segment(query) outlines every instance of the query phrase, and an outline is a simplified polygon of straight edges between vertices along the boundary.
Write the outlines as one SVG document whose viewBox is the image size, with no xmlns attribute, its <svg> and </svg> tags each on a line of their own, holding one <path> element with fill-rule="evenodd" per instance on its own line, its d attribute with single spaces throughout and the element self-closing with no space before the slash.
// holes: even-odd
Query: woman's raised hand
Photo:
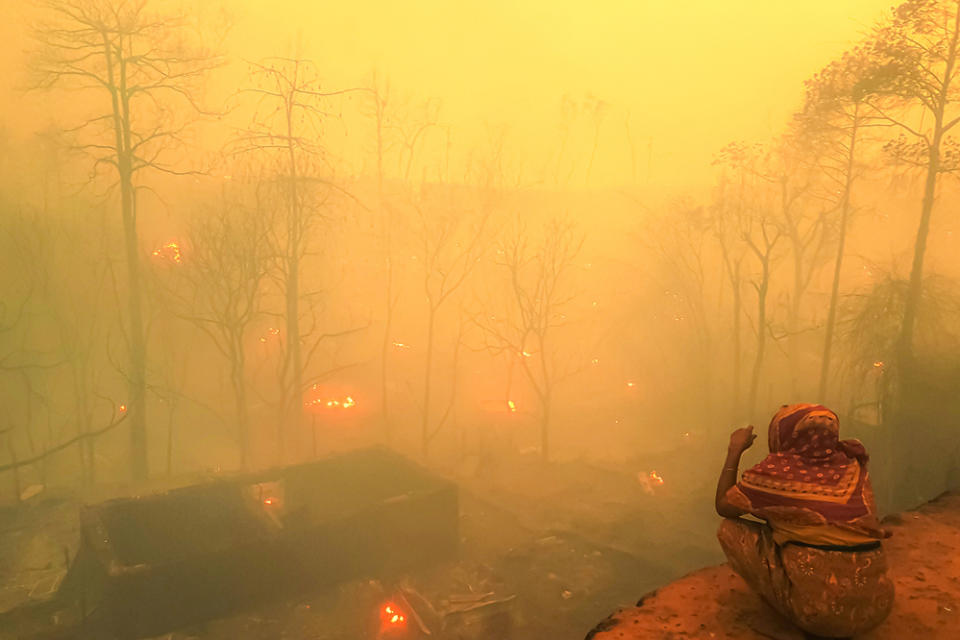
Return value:
<svg viewBox="0 0 960 640">
<path fill-rule="evenodd" d="M 729 448 L 730 452 L 740 454 L 750 448 L 757 436 L 753 432 L 753 424 L 749 426 L 737 429 L 733 431 L 730 437 Z"/>
</svg>

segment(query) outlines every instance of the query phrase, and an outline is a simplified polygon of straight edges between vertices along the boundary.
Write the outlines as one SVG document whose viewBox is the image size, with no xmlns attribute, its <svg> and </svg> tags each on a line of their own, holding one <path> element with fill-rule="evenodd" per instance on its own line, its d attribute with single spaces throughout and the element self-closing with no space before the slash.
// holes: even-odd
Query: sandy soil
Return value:
<svg viewBox="0 0 960 640">
<path fill-rule="evenodd" d="M 890 617 L 877 629 L 860 636 L 858 640 L 901 640 L 907 638 L 960 638 L 960 494 L 947 494 L 918 509 L 885 519 L 884 526 L 893 531 L 893 537 L 885 543 L 896 588 L 896 601 Z M 586 640 L 674 639 L 687 638 L 754 640 L 804 640 L 804 635 L 762 602 L 726 564 L 694 572 L 642 598 L 636 607 L 621 609 L 602 622 L 588 635 Z"/>
</svg>

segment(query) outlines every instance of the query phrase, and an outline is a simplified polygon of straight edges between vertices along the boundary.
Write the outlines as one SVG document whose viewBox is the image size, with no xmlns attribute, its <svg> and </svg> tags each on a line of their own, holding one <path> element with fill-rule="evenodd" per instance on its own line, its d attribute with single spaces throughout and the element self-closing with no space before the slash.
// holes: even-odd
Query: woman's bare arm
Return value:
<svg viewBox="0 0 960 640">
<path fill-rule="evenodd" d="M 749 426 L 744 428 L 738 429 L 731 434 L 730 443 L 723 469 L 718 480 L 715 502 L 716 512 L 722 517 L 739 517 L 747 512 L 736 507 L 729 502 L 726 497 L 728 490 L 736 484 L 741 456 L 752 444 L 757 435 L 752 433 L 753 427 Z"/>
</svg>

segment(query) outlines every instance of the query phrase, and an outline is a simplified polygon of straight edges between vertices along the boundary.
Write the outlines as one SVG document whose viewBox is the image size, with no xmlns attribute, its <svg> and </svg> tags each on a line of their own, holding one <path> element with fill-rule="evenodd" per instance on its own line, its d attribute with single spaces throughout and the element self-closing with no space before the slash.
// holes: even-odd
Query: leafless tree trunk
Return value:
<svg viewBox="0 0 960 640">
<path fill-rule="evenodd" d="M 553 401 L 557 383 L 575 371 L 561 370 L 557 363 L 558 354 L 552 340 L 555 330 L 564 323 L 566 306 L 575 298 L 568 281 L 576 259 L 582 248 L 584 239 L 570 222 L 556 219 L 546 225 L 541 243 L 531 247 L 526 230 L 520 227 L 502 239 L 499 253 L 503 256 L 499 264 L 505 270 L 509 283 L 506 287 L 508 304 L 505 313 L 491 317 L 487 314 L 478 315 L 476 321 L 486 336 L 488 349 L 495 353 L 507 352 L 511 358 L 517 358 L 526 378 L 537 397 L 540 407 L 539 417 L 541 454 L 545 462 L 549 460 Z"/>
<path fill-rule="evenodd" d="M 836 253 L 832 278 L 830 299 L 826 323 L 819 381 L 818 397 L 821 402 L 826 402 L 829 382 L 833 340 L 835 330 L 843 261 L 846 245 L 846 238 L 851 208 L 851 193 L 854 181 L 854 163 L 857 151 L 857 139 L 860 125 L 859 104 L 855 104 L 853 117 L 849 130 L 849 140 L 846 147 L 847 155 L 842 191 Z"/>
<path fill-rule="evenodd" d="M 471 274 L 485 248 L 483 244 L 489 212 L 483 212 L 474 220 L 457 212 L 449 212 L 439 216 L 434 215 L 423 205 L 417 205 L 420 219 L 420 235 L 423 257 L 421 261 L 423 288 L 427 303 L 426 342 L 422 397 L 421 442 L 421 453 L 426 458 L 431 442 L 439 430 L 432 428 L 432 403 L 434 356 L 437 328 L 438 315 L 445 305 Z M 459 338 L 454 353 L 459 353 Z"/>
<path fill-rule="evenodd" d="M 300 281 L 304 258 L 308 251 L 310 234 L 332 192 L 340 190 L 331 181 L 323 177 L 323 168 L 330 169 L 321 137 L 321 126 L 328 114 L 322 109 L 325 100 L 364 89 L 322 91 L 315 66 L 311 61 L 300 58 L 270 58 L 253 65 L 254 87 L 245 90 L 258 99 L 258 110 L 249 128 L 233 143 L 236 153 L 256 152 L 275 156 L 284 204 L 282 222 L 276 226 L 271 239 L 280 265 L 275 275 L 284 299 L 284 322 L 283 353 L 278 376 L 280 395 L 277 429 L 278 454 L 281 461 L 285 459 L 288 436 L 301 437 L 303 420 L 304 373 L 317 343 L 305 350 L 302 343 L 310 334 L 302 328 L 304 292 Z"/>
<path fill-rule="evenodd" d="M 152 15 L 149 0 L 42 0 L 50 22 L 38 26 L 35 36 L 40 46 L 34 65 L 37 87 L 45 89 L 62 86 L 99 96 L 104 102 L 104 111 L 77 126 L 74 132 L 91 136 L 76 147 L 92 155 L 94 176 L 102 166 L 111 167 L 118 179 L 127 275 L 127 335 L 129 355 L 129 398 L 127 403 L 131 426 L 131 473 L 135 480 L 145 480 L 149 474 L 147 432 L 147 355 L 142 306 L 141 262 L 137 223 L 136 178 L 143 170 L 185 173 L 163 160 L 163 156 L 178 140 L 185 126 L 174 124 L 167 106 L 174 99 L 196 108 L 195 85 L 219 61 L 207 52 L 187 50 L 179 36 L 185 23 L 183 16 Z"/>
<path fill-rule="evenodd" d="M 749 248 L 757 259 L 760 266 L 760 273 L 758 281 L 750 281 L 757 294 L 757 318 L 755 330 L 756 340 L 756 351 L 752 369 L 748 400 L 748 416 L 753 416 L 756 408 L 757 394 L 764 361 L 767 333 L 769 329 L 767 315 L 767 300 L 771 278 L 771 261 L 774 249 L 781 235 L 779 228 L 760 220 L 760 238 L 754 240 L 749 231 L 745 233 L 745 239 Z"/>
<path fill-rule="evenodd" d="M 272 258 L 268 236 L 271 226 L 271 217 L 257 196 L 254 206 L 243 201 L 243 194 L 224 194 L 215 209 L 194 223 L 190 236 L 190 246 L 181 263 L 170 266 L 172 281 L 166 291 L 178 301 L 176 315 L 203 331 L 227 362 L 242 468 L 250 465 L 250 417 L 247 384 L 247 349 L 245 343 L 249 326 L 260 314 L 261 285 L 267 274 Z"/>
</svg>

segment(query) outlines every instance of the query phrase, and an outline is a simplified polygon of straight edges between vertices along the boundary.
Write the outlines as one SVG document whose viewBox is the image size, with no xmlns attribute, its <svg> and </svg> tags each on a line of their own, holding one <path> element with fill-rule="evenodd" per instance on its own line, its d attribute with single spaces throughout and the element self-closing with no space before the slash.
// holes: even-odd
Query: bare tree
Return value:
<svg viewBox="0 0 960 640">
<path fill-rule="evenodd" d="M 332 166 L 323 142 L 323 127 L 334 115 L 328 111 L 329 100 L 359 90 L 353 89 L 327 91 L 322 89 L 319 74 L 313 62 L 302 58 L 270 58 L 252 65 L 253 86 L 245 91 L 256 97 L 256 109 L 250 126 L 239 134 L 233 145 L 234 153 L 258 153 L 271 158 L 276 168 L 276 190 L 282 205 L 282 215 L 270 234 L 277 257 L 277 269 L 272 274 L 282 293 L 285 331 L 278 379 L 280 388 L 280 413 L 277 425 L 278 452 L 281 459 L 285 456 L 286 434 L 300 434 L 303 420 L 302 394 L 309 385 L 304 383 L 304 373 L 318 344 L 327 335 L 313 336 L 317 321 L 313 306 L 317 292 L 303 290 L 301 284 L 302 264 L 310 252 L 311 233 L 322 218 L 322 213 L 334 192 L 346 193 L 327 178 L 332 172 Z M 306 331 L 303 325 L 305 313 L 310 315 Z M 313 344 L 304 349 L 303 342 L 312 338 Z"/>
<path fill-rule="evenodd" d="M 593 126 L 593 132 L 591 150 L 586 170 L 585 180 L 585 184 L 589 185 L 590 180 L 599 144 L 600 134 L 603 121 L 609 108 L 609 104 L 603 100 L 588 94 L 589 110 Z"/>
<path fill-rule="evenodd" d="M 432 98 L 417 104 L 409 105 L 406 110 L 406 114 L 398 117 L 398 121 L 394 125 L 399 142 L 398 164 L 404 181 L 409 184 L 411 179 L 411 171 L 417 157 L 417 152 L 425 146 L 430 131 L 439 125 L 440 101 Z"/>
<path fill-rule="evenodd" d="M 409 102 L 399 101 L 392 94 L 389 82 L 382 81 L 375 72 L 366 91 L 370 100 L 364 103 L 363 111 L 374 123 L 377 188 L 377 215 L 379 219 L 379 232 L 384 259 L 384 319 L 380 358 L 381 416 L 385 436 L 389 441 L 392 437 L 389 410 L 389 363 L 393 345 L 393 329 L 396 306 L 399 300 L 399 285 L 394 246 L 400 209 L 389 202 L 385 192 L 386 162 L 391 151 L 396 155 L 398 177 L 402 178 L 401 185 L 411 187 L 410 176 L 419 151 L 426 144 L 429 133 L 439 124 L 439 100 L 429 100 L 411 107 Z"/>
<path fill-rule="evenodd" d="M 241 465 L 245 469 L 250 464 L 250 435 L 251 425 L 247 387 L 247 345 L 248 329 L 261 313 L 261 287 L 273 258 L 268 238 L 271 225 L 269 210 L 255 193 L 254 203 L 244 202 L 242 194 L 224 192 L 219 203 L 211 210 L 195 218 L 189 238 L 189 246 L 182 262 L 171 267 L 171 286 L 166 290 L 177 299 L 175 315 L 190 322 L 204 332 L 228 364 Z"/>
<path fill-rule="evenodd" d="M 375 142 L 377 185 L 377 207 L 381 228 L 381 239 L 384 258 L 384 323 L 381 344 L 380 365 L 381 418 L 384 435 L 388 443 L 392 438 L 392 432 L 389 409 L 389 358 L 393 341 L 392 335 L 395 308 L 399 298 L 395 290 L 395 264 L 393 248 L 394 221 L 393 210 L 386 202 L 384 191 L 384 160 L 390 144 L 390 111 L 391 99 L 389 82 L 381 82 L 375 72 L 371 78 L 370 99 L 372 104 L 368 114 L 373 120 L 375 127 Z"/>
<path fill-rule="evenodd" d="M 792 285 L 789 295 L 789 304 L 786 325 L 786 336 L 791 362 L 798 363 L 800 359 L 799 339 L 802 332 L 810 328 L 805 326 L 801 317 L 805 295 L 814 275 L 824 260 L 829 231 L 824 210 L 831 205 L 820 202 L 812 188 L 814 178 L 815 154 L 805 140 L 787 135 L 780 139 L 770 151 L 767 160 L 766 176 L 776 187 L 778 224 L 788 244 L 792 265 Z M 797 393 L 799 384 L 799 366 L 790 367 L 791 393 Z"/>
<path fill-rule="evenodd" d="M 421 443 L 422 456 L 426 457 L 431 442 L 439 432 L 445 422 L 448 411 L 437 427 L 433 426 L 431 410 L 432 404 L 434 357 L 437 335 L 437 325 L 440 313 L 474 270 L 485 248 L 486 228 L 490 215 L 489 210 L 485 208 L 472 214 L 458 209 L 451 205 L 440 209 L 424 202 L 416 202 L 415 206 L 418 216 L 418 233 L 421 246 L 422 257 L 419 261 L 422 269 L 422 283 L 427 308 L 425 332 L 426 342 L 422 398 Z M 454 350 L 455 359 L 459 353 L 460 335 Z"/>
<path fill-rule="evenodd" d="M 743 233 L 747 245 L 756 258 L 760 269 L 758 276 L 749 281 L 757 293 L 757 311 L 755 327 L 756 349 L 751 375 L 747 407 L 748 415 L 752 416 L 755 410 L 761 372 L 763 368 L 767 334 L 769 330 L 767 302 L 771 280 L 772 259 L 775 247 L 782 234 L 779 226 L 767 216 L 748 216 Z"/>
<path fill-rule="evenodd" d="M 584 183 L 588 185 L 591 177 L 598 147 L 602 125 L 608 113 L 610 106 L 608 102 L 587 92 L 579 99 L 567 94 L 562 97 L 560 105 L 561 117 L 560 128 L 560 142 L 554 166 L 554 183 L 559 184 L 561 171 L 571 138 L 577 134 L 578 126 L 583 117 L 589 118 L 591 127 L 591 149 L 585 169 Z M 564 182 L 569 182 L 577 170 L 579 164 L 575 158 L 570 161 L 569 170 L 564 178 Z"/>
<path fill-rule="evenodd" d="M 852 193 L 859 174 L 858 157 L 862 152 L 859 148 L 865 129 L 877 125 L 863 102 L 865 96 L 861 84 L 865 72 L 869 64 L 869 56 L 861 47 L 847 52 L 838 60 L 832 62 L 805 83 L 806 91 L 803 110 L 795 116 L 796 133 L 817 149 L 815 159 L 826 199 L 831 202 L 836 213 L 835 230 L 836 244 L 829 304 L 824 333 L 824 340 L 817 398 L 826 403 L 831 368 L 833 341 L 836 329 L 841 279 L 850 216 L 853 212 Z"/>
<path fill-rule="evenodd" d="M 724 277 L 730 289 L 732 300 L 731 314 L 732 351 L 731 412 L 736 417 L 741 409 L 742 395 L 742 365 L 743 357 L 742 336 L 743 290 L 745 279 L 743 264 L 746 257 L 746 245 L 737 229 L 737 222 L 745 205 L 746 175 L 740 171 L 733 182 L 726 176 L 721 176 L 711 208 L 712 230 L 720 249 Z"/>
<path fill-rule="evenodd" d="M 102 107 L 71 129 L 79 138 L 76 149 L 91 156 L 93 177 L 106 168 L 118 179 L 127 269 L 127 307 L 130 393 L 128 410 L 131 427 L 131 473 L 139 481 L 148 477 L 146 398 L 147 357 L 141 296 L 141 261 L 137 223 L 138 177 L 150 170 L 176 174 L 186 173 L 171 156 L 189 122 L 178 121 L 174 109 L 178 102 L 194 113 L 201 111 L 197 99 L 199 82 L 220 60 L 203 49 L 190 46 L 186 16 L 154 13 L 148 0 L 40 0 L 50 20 L 39 25 L 34 34 L 40 46 L 33 64 L 38 89 L 66 88 L 94 96 Z"/>
<path fill-rule="evenodd" d="M 505 275 L 505 308 L 502 314 L 478 314 L 476 322 L 485 333 L 488 349 L 495 353 L 506 352 L 518 361 L 539 402 L 541 453 L 544 460 L 549 460 L 552 411 L 556 384 L 577 370 L 560 361 L 560 354 L 553 340 L 557 329 L 565 324 L 569 304 L 575 297 L 570 281 L 576 258 L 580 254 L 585 238 L 570 221 L 557 218 L 545 225 L 542 238 L 534 245 L 526 229 L 521 224 L 501 239 L 498 264 Z"/>
<path fill-rule="evenodd" d="M 747 280 L 756 292 L 756 317 L 754 321 L 755 349 L 747 401 L 747 415 L 752 417 L 755 411 L 760 378 L 764 362 L 770 325 L 768 304 L 776 246 L 783 235 L 782 220 L 777 214 L 777 209 L 782 206 L 782 191 L 778 188 L 775 193 L 770 193 L 770 182 L 762 173 L 761 164 L 765 157 L 761 148 L 735 143 L 724 148 L 720 154 L 720 161 L 726 163 L 735 174 L 739 173 L 744 185 L 742 206 L 729 210 L 737 216 L 733 222 L 735 232 L 755 260 L 755 274 Z"/>
<path fill-rule="evenodd" d="M 786 135 L 776 140 L 773 144 L 753 147 L 746 155 L 747 147 L 742 146 L 736 152 L 733 144 L 724 150 L 730 162 L 740 162 L 736 170 L 749 174 L 743 177 L 752 181 L 751 191 L 744 194 L 750 198 L 750 206 L 756 214 L 759 208 L 764 209 L 763 217 L 772 217 L 787 243 L 792 264 L 792 285 L 788 294 L 786 330 L 771 334 L 776 340 L 787 338 L 790 360 L 795 363 L 799 361 L 799 336 L 810 327 L 803 327 L 802 313 L 804 296 L 826 252 L 829 229 L 825 222 L 825 210 L 829 205 L 822 202 L 813 188 L 817 148 L 807 144 L 807 140 L 794 135 Z M 791 392 L 796 394 L 798 385 L 798 367 L 790 367 Z M 740 220 L 750 220 L 749 216 Z"/>
</svg>

